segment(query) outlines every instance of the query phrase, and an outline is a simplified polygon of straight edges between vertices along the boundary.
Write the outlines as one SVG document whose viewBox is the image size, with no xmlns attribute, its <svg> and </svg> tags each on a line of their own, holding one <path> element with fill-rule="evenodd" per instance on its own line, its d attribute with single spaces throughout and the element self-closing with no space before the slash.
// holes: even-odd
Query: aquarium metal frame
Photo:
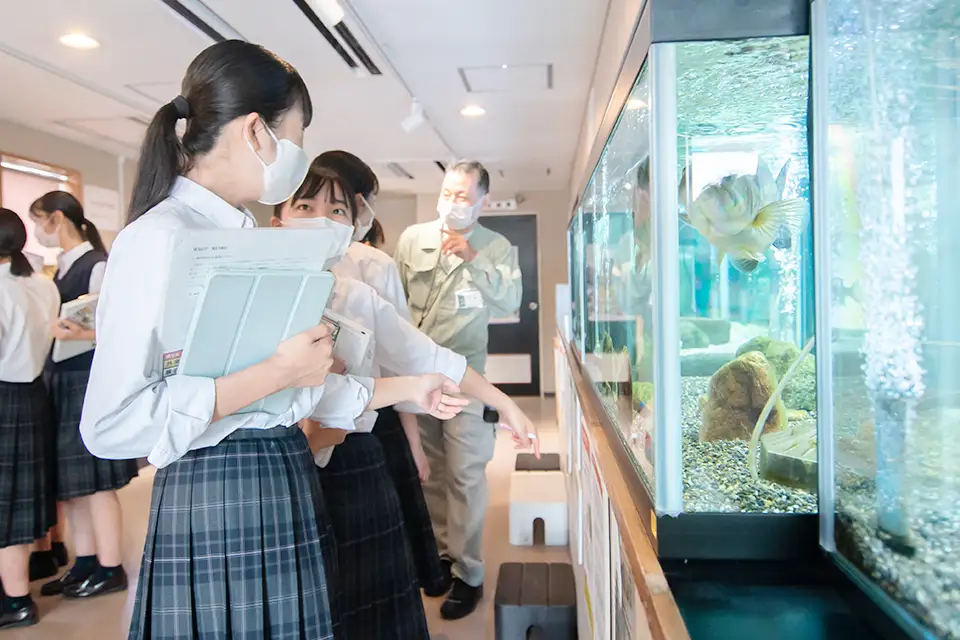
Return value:
<svg viewBox="0 0 960 640">
<path fill-rule="evenodd" d="M 827 47 L 829 42 L 825 0 L 814 0 L 811 4 L 811 83 L 812 131 L 807 132 L 813 139 L 811 159 L 811 183 L 814 266 L 814 279 L 816 334 L 817 427 L 819 538 L 821 546 L 829 553 L 836 552 L 835 525 L 835 448 L 832 312 L 832 299 L 830 224 L 827 214 L 830 209 L 829 193 L 828 138 L 829 113 L 827 59 Z"/>
<path fill-rule="evenodd" d="M 652 314 L 655 322 L 652 328 L 654 363 L 655 433 L 653 442 L 655 459 L 653 480 L 657 513 L 679 514 L 683 511 L 682 430 L 675 427 L 682 423 L 681 381 L 679 320 L 680 314 L 677 292 L 680 287 L 679 260 L 679 216 L 676 171 L 660 171 L 660 167 L 675 167 L 677 162 L 677 99 L 675 46 L 671 44 L 652 45 L 647 57 L 650 79 L 650 131 L 652 238 L 651 262 L 654 267 Z"/>
</svg>

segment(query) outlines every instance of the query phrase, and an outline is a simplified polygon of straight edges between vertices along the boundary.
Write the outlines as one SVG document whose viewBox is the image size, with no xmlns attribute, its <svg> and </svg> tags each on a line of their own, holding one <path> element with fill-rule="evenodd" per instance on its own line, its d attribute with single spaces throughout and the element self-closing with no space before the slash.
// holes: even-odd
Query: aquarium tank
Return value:
<svg viewBox="0 0 960 640">
<path fill-rule="evenodd" d="M 809 40 L 808 36 L 653 44 L 593 174 L 571 226 L 571 246 L 580 246 L 582 266 L 572 268 L 572 292 L 583 308 L 584 325 L 577 337 L 583 364 L 660 512 L 815 513 L 817 509 L 816 374 L 814 343 L 811 210 L 807 127 L 809 88 Z M 660 291 L 672 273 L 677 282 Z M 674 225 L 667 234 L 661 224 Z"/>
<path fill-rule="evenodd" d="M 954 281 L 960 271 L 960 203 L 954 190 L 960 182 L 960 4 L 955 0 L 830 0 L 826 5 L 825 38 L 816 44 L 823 52 L 826 81 L 825 148 L 816 150 L 825 159 L 827 232 L 819 249 L 831 288 L 829 318 L 832 374 L 829 383 L 833 415 L 835 518 L 834 540 L 837 551 L 913 616 L 933 638 L 960 638 L 960 320 L 960 289 Z"/>
</svg>

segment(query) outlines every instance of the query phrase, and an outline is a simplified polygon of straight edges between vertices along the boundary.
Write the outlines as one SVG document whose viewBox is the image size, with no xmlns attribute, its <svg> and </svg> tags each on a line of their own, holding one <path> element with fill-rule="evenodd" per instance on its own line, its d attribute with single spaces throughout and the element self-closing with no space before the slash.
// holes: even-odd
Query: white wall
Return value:
<svg viewBox="0 0 960 640">
<path fill-rule="evenodd" d="M 122 206 L 126 208 L 136 171 L 136 161 L 131 159 L 125 162 L 122 182 L 118 156 L 85 145 L 9 122 L 0 120 L 0 152 L 54 165 L 79 172 L 84 186 L 92 185 L 114 190 L 122 190 Z M 103 231 L 101 235 L 108 246 L 116 235 L 116 232 Z"/>
<path fill-rule="evenodd" d="M 626 53 L 631 42 L 634 28 L 646 0 L 610 0 L 609 8 L 597 60 L 594 77 L 575 158 L 573 164 L 572 178 L 567 201 L 569 207 L 578 195 L 584 173 L 593 168 L 586 166 L 600 126 L 609 102 Z"/>
</svg>

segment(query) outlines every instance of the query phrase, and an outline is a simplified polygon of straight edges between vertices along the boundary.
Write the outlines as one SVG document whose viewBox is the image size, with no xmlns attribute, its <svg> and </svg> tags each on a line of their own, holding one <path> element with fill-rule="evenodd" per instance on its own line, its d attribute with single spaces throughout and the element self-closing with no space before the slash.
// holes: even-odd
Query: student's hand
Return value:
<svg viewBox="0 0 960 640">
<path fill-rule="evenodd" d="M 333 364 L 329 372 L 338 375 L 342 375 L 346 373 L 347 369 L 344 361 L 336 356 L 333 356 Z"/>
<path fill-rule="evenodd" d="M 342 444 L 348 432 L 342 430 L 323 427 L 321 423 L 317 421 L 309 419 L 303 419 L 298 423 L 307 438 L 311 451 L 315 454 L 325 448 Z"/>
<path fill-rule="evenodd" d="M 319 386 L 323 384 L 333 364 L 331 330 L 324 324 L 319 324 L 281 343 L 271 358 L 271 362 L 285 388 L 299 388 Z"/>
<path fill-rule="evenodd" d="M 430 468 L 428 459 L 422 446 L 412 448 L 413 457 L 420 481 L 424 483 L 428 481 L 430 477 Z"/>
<path fill-rule="evenodd" d="M 61 341 L 74 341 L 84 339 L 88 331 L 78 324 L 66 319 L 56 319 L 53 324 L 52 333 L 54 338 Z"/>
<path fill-rule="evenodd" d="M 540 457 L 540 442 L 536 427 L 533 423 L 519 408 L 516 404 L 512 403 L 512 406 L 507 408 L 500 416 L 502 425 L 511 431 L 513 439 L 516 445 L 515 449 L 529 449 L 532 443 L 534 454 L 538 460 Z"/>
<path fill-rule="evenodd" d="M 472 247 L 465 236 L 461 233 L 453 230 L 443 229 L 443 241 L 441 249 L 444 255 L 456 255 L 466 262 L 470 262 L 476 257 L 477 253 Z"/>
<path fill-rule="evenodd" d="M 451 380 L 441 374 L 428 374 L 420 376 L 411 377 L 412 386 L 409 400 L 431 415 L 442 420 L 449 420 L 461 412 L 469 403 L 468 399 L 453 394 L 459 394 L 459 387 Z"/>
</svg>

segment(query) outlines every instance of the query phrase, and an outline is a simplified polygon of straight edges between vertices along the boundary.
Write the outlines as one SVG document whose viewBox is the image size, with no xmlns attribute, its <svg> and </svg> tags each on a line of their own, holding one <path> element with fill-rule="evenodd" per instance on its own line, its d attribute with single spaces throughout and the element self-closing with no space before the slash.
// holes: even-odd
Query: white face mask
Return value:
<svg viewBox="0 0 960 640">
<path fill-rule="evenodd" d="M 43 246 L 49 248 L 57 248 L 60 246 L 59 235 L 59 224 L 53 233 L 46 232 L 44 222 L 36 222 L 34 229 L 34 234 L 38 242 Z"/>
<path fill-rule="evenodd" d="M 268 126 L 264 125 L 266 130 L 276 143 L 276 157 L 273 163 L 267 165 L 255 151 L 249 139 L 245 140 L 249 147 L 263 167 L 263 186 L 259 202 L 268 205 L 275 205 L 285 202 L 292 196 L 303 182 L 309 170 L 309 159 L 304 150 L 288 139 L 278 139 Z"/>
<path fill-rule="evenodd" d="M 353 240 L 359 242 L 363 240 L 363 239 L 373 226 L 373 222 L 376 214 L 375 211 L 366 199 L 361 194 L 360 198 L 363 203 L 365 208 L 369 215 L 367 222 L 361 222 L 358 220 L 353 236 Z"/>
<path fill-rule="evenodd" d="M 438 200 L 437 210 L 441 220 L 449 229 L 458 230 L 466 229 L 475 223 L 478 217 L 482 202 L 475 205 L 458 205 L 442 200 Z"/>
<path fill-rule="evenodd" d="M 283 222 L 283 228 L 290 229 L 300 229 L 325 230 L 334 235 L 333 251 L 324 263 L 323 270 L 328 270 L 342 260 L 351 242 L 351 226 L 334 222 L 324 217 L 315 217 L 313 218 L 292 218 Z"/>
</svg>

